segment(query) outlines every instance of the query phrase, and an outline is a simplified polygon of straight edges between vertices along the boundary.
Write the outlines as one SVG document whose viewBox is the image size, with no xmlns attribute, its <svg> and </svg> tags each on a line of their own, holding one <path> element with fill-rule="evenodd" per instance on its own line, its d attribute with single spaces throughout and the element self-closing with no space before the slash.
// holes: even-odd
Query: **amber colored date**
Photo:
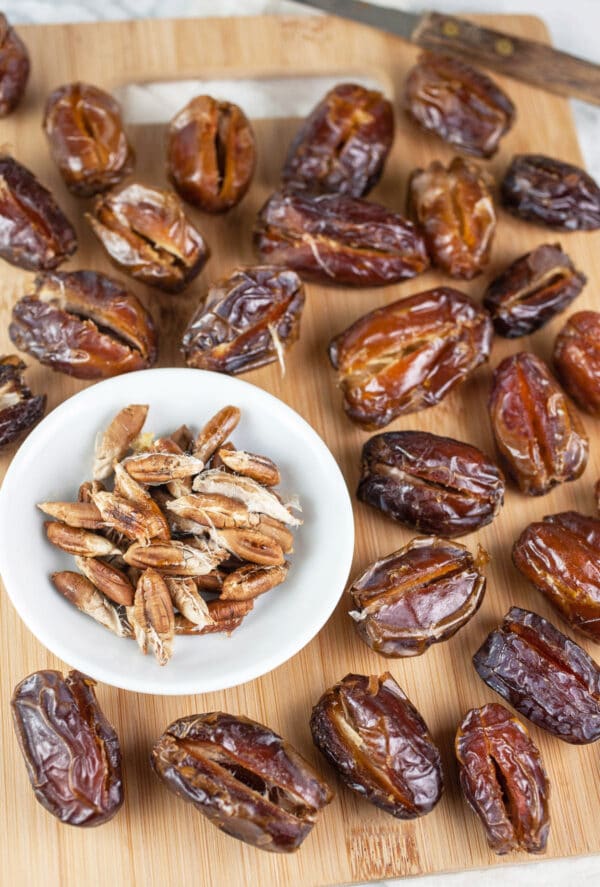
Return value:
<svg viewBox="0 0 600 887">
<path fill-rule="evenodd" d="M 456 156 L 446 169 L 439 161 L 433 161 L 426 170 L 417 169 L 410 175 L 408 197 L 408 214 L 423 231 L 428 252 L 432 263 L 454 278 L 470 279 L 481 273 L 489 262 L 493 238 L 496 226 L 496 214 L 488 174 L 476 165 Z"/>
<path fill-rule="evenodd" d="M 303 283 L 295 272 L 273 266 L 257 266 L 237 269 L 225 278 L 210 287 L 207 298 L 199 307 L 189 323 L 182 340 L 182 349 L 188 366 L 228 373 L 242 373 L 282 359 L 285 353 L 299 337 L 301 317 L 305 299 Z"/>
<path fill-rule="evenodd" d="M 433 644 L 449 639 L 472 618 L 483 600 L 486 583 L 482 570 L 488 560 L 487 554 L 480 547 L 475 558 L 463 545 L 429 537 L 417 537 L 399 550 L 371 564 L 352 584 L 349 590 L 356 608 L 350 612 L 361 637 L 374 651 L 386 656 L 401 657 L 421 655 Z"/>
<path fill-rule="evenodd" d="M 589 448 L 588 439 L 578 414 L 541 359 L 527 352 L 521 352 L 504 360 L 495 370 L 489 405 L 492 428 L 498 450 L 508 471 L 523 492 L 529 495 L 543 495 L 557 484 L 576 479 L 583 473 L 587 463 Z"/>
<path fill-rule="evenodd" d="M 501 704 L 488 704 L 479 709 L 473 709 L 468 712 L 458 729 L 455 742 L 455 750 L 459 765 L 461 787 L 468 803 L 481 820 L 490 848 L 500 855 L 520 849 L 530 853 L 540 853 L 546 849 L 550 822 L 548 806 L 550 787 L 540 752 L 530 736 L 526 727 Z"/>
<path fill-rule="evenodd" d="M 379 92 L 351 83 L 342 83 L 331 89 L 313 110 L 301 127 L 291 144 L 283 170 L 282 179 L 287 189 L 312 193 L 333 193 L 346 194 L 352 197 L 363 197 L 376 185 L 381 176 L 386 158 L 392 145 L 394 133 L 393 105 Z"/>
<path fill-rule="evenodd" d="M 544 155 L 532 154 L 514 155 L 501 185 L 501 193 L 503 206 L 517 217 L 551 228 L 570 231 L 577 230 L 592 230 L 600 227 L 600 188 L 591 176 L 579 167 Z"/>
<path fill-rule="evenodd" d="M 473 658 L 474 667 L 483 681 L 505 699 L 521 714 L 543 729 L 572 744 L 586 744 L 600 739 L 600 669 L 594 660 L 577 644 L 561 632 L 552 623 L 533 613 L 513 606 L 496 630 L 492 631 Z"/>
<path fill-rule="evenodd" d="M 431 739 L 426 723 L 391 675 L 387 672 L 378 677 L 349 674 L 325 692 L 313 709 L 310 722 L 313 741 L 348 787 L 376 806 L 400 819 L 411 819 L 428 814 L 439 801 L 443 791 L 443 776 L 438 748 Z"/>
<path fill-rule="evenodd" d="M 98 705 L 94 690 L 95 682 L 77 671 L 70 671 L 65 678 L 57 670 L 35 671 L 15 687 L 11 702 L 15 732 L 26 764 L 30 781 L 36 798 L 45 808 L 62 822 L 71 825 L 88 827 L 100 825 L 113 817 L 123 803 L 123 788 L 121 776 L 121 756 L 118 736 Z"/>
<path fill-rule="evenodd" d="M 564 388 L 581 409 L 595 416 L 600 416 L 600 313 L 593 311 L 581 311 L 570 316 L 556 338 L 553 354 L 553 365 Z"/>
<path fill-rule="evenodd" d="M 29 76 L 30 70 L 29 54 L 25 45 L 4 14 L 0 13 L 0 118 L 8 115 L 15 109 L 23 97 Z"/>
<path fill-rule="evenodd" d="M 34 396 L 25 382 L 24 377 L 25 364 L 15 355 L 7 355 L 0 358 L 0 448 L 7 446 L 19 439 L 31 430 L 44 414 L 46 405 L 46 394 Z"/>
<path fill-rule="evenodd" d="M 13 307 L 9 335 L 15 345 L 51 368 L 82 379 L 104 378 L 122 373 L 149 367 L 155 362 L 157 354 L 157 336 L 152 318 L 136 297 L 127 291 L 114 279 L 93 271 L 75 271 L 39 275 L 34 282 L 34 293 L 20 299 Z"/>
<path fill-rule="evenodd" d="M 315 823 L 319 811 L 332 800 L 333 794 L 312 768 L 291 745 L 270 729 L 248 718 L 218 712 L 182 717 L 169 726 L 156 743 L 151 754 L 151 764 L 158 777 L 179 797 L 190 802 L 214 824 L 224 832 L 262 850 L 286 853 L 295 851 L 308 835 Z"/>
<path fill-rule="evenodd" d="M 500 140 L 511 127 L 515 116 L 515 109 L 513 103 L 494 81 L 480 71 L 451 56 L 426 51 L 420 56 L 416 65 L 410 70 L 405 87 L 405 107 L 410 117 L 426 130 L 436 135 L 457 149 L 481 157 L 490 157 L 496 152 Z"/>
<path fill-rule="evenodd" d="M 344 398 L 344 408 L 350 419 L 367 429 L 382 427 L 398 416 L 436 405 L 455 387 L 464 380 L 489 357 L 492 335 L 492 326 L 487 312 L 462 292 L 446 287 L 439 287 L 402 299 L 364 315 L 331 341 L 329 348 L 330 361 L 337 371 Z"/>
<path fill-rule="evenodd" d="M 262 260 L 294 269 L 303 277 L 327 284 L 342 284 L 359 287 L 370 287 L 388 284 L 411 278 L 425 270 L 429 263 L 423 239 L 416 227 L 402 216 L 380 205 L 344 195 L 326 194 L 316 196 L 296 193 L 275 192 L 261 209 L 254 231 L 254 244 Z"/>
</svg>

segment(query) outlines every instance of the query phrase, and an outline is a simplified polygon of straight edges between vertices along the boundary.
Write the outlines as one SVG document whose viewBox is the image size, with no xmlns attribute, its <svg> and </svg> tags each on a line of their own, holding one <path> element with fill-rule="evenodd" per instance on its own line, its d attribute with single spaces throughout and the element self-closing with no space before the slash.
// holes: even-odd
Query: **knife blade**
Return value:
<svg viewBox="0 0 600 887">
<path fill-rule="evenodd" d="M 358 0 L 294 0 L 305 6 L 310 6 L 332 15 L 351 20 L 386 31 L 428 49 L 447 53 L 496 70 L 505 75 L 534 85 L 562 96 L 570 96 L 600 106 L 600 65 L 576 57 L 536 41 L 516 37 L 500 31 L 479 26 L 467 20 L 434 12 L 412 13 Z"/>
</svg>

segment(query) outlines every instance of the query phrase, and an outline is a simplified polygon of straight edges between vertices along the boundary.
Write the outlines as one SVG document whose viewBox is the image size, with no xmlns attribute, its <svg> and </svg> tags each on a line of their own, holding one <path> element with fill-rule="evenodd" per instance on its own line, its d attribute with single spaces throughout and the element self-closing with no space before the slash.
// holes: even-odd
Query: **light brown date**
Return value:
<svg viewBox="0 0 600 887">
<path fill-rule="evenodd" d="M 553 354 L 553 365 L 564 388 L 581 409 L 595 416 L 600 416 L 600 313 L 593 311 L 581 311 L 570 316 L 556 338 Z"/>
<path fill-rule="evenodd" d="M 0 117 L 4 117 L 11 113 L 19 104 L 24 94 L 30 73 L 30 64 L 29 55 L 25 44 L 11 25 L 4 14 L 0 13 Z"/>
<path fill-rule="evenodd" d="M 0 358 L 0 448 L 8 446 L 28 433 L 44 414 L 46 406 L 46 394 L 34 396 L 25 382 L 24 373 L 26 366 L 16 355 L 5 355 Z"/>
</svg>

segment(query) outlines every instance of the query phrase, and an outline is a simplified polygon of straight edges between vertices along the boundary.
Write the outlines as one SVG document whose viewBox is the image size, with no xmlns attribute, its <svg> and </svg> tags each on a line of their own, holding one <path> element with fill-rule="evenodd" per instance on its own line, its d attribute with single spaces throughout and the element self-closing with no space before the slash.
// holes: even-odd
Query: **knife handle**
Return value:
<svg viewBox="0 0 600 887">
<path fill-rule="evenodd" d="M 600 105 L 600 66 L 560 51 L 539 42 L 511 36 L 501 32 L 478 26 L 466 20 L 436 13 L 427 13 L 422 19 L 412 36 L 413 42 L 428 49 L 445 52 L 494 69 L 505 75 L 517 78 L 564 96 L 571 96 Z"/>
</svg>

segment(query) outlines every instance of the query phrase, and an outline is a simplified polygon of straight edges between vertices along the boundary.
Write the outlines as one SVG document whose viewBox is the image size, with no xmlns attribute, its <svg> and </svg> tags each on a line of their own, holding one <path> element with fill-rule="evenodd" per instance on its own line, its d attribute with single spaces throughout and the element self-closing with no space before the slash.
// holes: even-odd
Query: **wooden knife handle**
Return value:
<svg viewBox="0 0 600 887">
<path fill-rule="evenodd" d="M 600 66 L 552 48 L 539 42 L 515 37 L 490 29 L 478 26 L 466 20 L 436 13 L 429 13 L 424 16 L 412 36 L 412 41 L 426 48 L 451 54 L 481 65 L 493 68 L 506 75 L 522 80 L 564 96 L 571 96 L 600 105 Z"/>
</svg>

